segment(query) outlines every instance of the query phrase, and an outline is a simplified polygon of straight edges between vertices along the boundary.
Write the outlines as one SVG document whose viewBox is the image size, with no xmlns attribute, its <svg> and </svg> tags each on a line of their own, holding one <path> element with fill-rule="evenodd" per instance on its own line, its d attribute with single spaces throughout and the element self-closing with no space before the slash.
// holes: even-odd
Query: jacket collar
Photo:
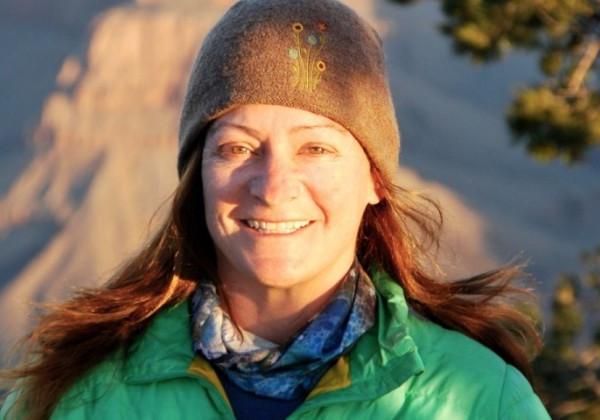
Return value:
<svg viewBox="0 0 600 420">
<path fill-rule="evenodd" d="M 309 395 L 303 408 L 330 403 L 340 400 L 371 400 L 383 395 L 399 387 L 410 378 L 423 372 L 424 367 L 416 345 L 408 331 L 408 314 L 409 310 L 402 287 L 381 270 L 370 270 L 370 277 L 377 289 L 377 324 L 363 335 L 349 355 L 339 359 L 337 364 L 330 369 Z"/>
<path fill-rule="evenodd" d="M 416 345 L 408 331 L 408 307 L 402 288 L 383 271 L 370 270 L 370 276 L 377 290 L 377 324 L 363 335 L 349 355 L 343 357 L 328 371 L 308 397 L 306 405 L 325 400 L 330 401 L 340 399 L 371 399 L 384 394 L 398 387 L 411 377 L 423 372 L 423 364 Z M 207 361 L 194 355 L 192 346 L 190 316 L 188 302 L 183 302 L 177 306 L 164 310 L 156 316 L 144 334 L 132 347 L 124 365 L 124 380 L 129 383 L 142 383 L 158 381 L 179 377 L 199 376 L 215 386 L 219 392 L 223 394 L 221 385 Z"/>
</svg>

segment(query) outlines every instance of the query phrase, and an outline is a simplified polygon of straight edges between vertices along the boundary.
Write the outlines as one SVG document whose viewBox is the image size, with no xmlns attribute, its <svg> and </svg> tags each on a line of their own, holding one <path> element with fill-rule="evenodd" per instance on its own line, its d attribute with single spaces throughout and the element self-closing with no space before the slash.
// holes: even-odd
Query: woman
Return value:
<svg viewBox="0 0 600 420">
<path fill-rule="evenodd" d="M 520 290 L 509 285 L 519 269 L 505 268 L 448 284 L 427 273 L 428 243 L 436 243 L 440 221 L 417 202 L 416 196 L 398 186 L 397 170 L 400 141 L 384 65 L 380 39 L 372 29 L 350 9 L 334 0 L 242 0 L 232 7 L 206 38 L 192 71 L 181 118 L 179 168 L 181 178 L 168 219 L 151 243 L 103 288 L 87 291 L 47 313 L 30 337 L 30 361 L 12 374 L 20 381 L 3 408 L 2 418 L 65 419 L 118 418 L 411 418 L 517 418 L 540 419 L 549 417 L 524 376 L 530 377 L 529 351 L 538 346 L 537 335 L 529 320 L 498 298 Z"/>
</svg>

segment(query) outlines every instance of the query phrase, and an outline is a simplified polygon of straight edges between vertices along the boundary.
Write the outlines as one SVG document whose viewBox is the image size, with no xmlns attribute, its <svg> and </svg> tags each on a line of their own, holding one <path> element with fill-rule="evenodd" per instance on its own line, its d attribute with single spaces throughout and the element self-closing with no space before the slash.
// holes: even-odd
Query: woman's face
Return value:
<svg viewBox="0 0 600 420">
<path fill-rule="evenodd" d="M 340 125 L 327 118 L 304 110 L 270 105 L 243 105 L 217 119 L 207 134 L 202 161 L 202 178 L 207 228 L 216 246 L 219 279 L 251 282 L 253 287 L 285 288 L 312 287 L 325 291 L 337 283 L 349 268 L 354 258 L 357 235 L 365 206 L 379 202 L 366 155 L 357 140 Z"/>
</svg>

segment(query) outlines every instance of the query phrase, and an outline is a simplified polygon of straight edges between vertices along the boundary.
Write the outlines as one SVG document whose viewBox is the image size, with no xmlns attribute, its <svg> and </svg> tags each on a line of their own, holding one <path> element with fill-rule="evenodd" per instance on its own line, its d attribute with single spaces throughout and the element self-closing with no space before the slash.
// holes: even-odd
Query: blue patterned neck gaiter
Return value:
<svg viewBox="0 0 600 420">
<path fill-rule="evenodd" d="M 357 260 L 341 282 L 338 290 L 323 310 L 316 316 L 286 344 L 278 345 L 235 326 L 229 316 L 221 309 L 215 285 L 210 282 L 200 282 L 192 300 L 192 327 L 194 351 L 202 355 L 233 382 L 243 389 L 261 396 L 288 400 L 298 398 L 310 392 L 334 360 L 345 353 L 375 323 L 376 290 Z"/>
</svg>

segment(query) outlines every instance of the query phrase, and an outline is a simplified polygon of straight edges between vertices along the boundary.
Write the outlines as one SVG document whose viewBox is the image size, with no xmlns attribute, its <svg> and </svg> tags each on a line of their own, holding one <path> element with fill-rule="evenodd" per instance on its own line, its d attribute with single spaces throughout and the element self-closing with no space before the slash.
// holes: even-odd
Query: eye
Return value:
<svg viewBox="0 0 600 420">
<path fill-rule="evenodd" d="M 222 145 L 218 146 L 218 151 L 219 155 L 226 157 L 244 157 L 252 154 L 253 152 L 249 146 L 241 144 L 232 143 L 222 144 Z"/>
<path fill-rule="evenodd" d="M 324 155 L 331 154 L 335 152 L 332 148 L 322 145 L 316 144 L 312 144 L 310 145 L 306 145 L 302 150 L 303 154 L 314 155 Z"/>
</svg>

